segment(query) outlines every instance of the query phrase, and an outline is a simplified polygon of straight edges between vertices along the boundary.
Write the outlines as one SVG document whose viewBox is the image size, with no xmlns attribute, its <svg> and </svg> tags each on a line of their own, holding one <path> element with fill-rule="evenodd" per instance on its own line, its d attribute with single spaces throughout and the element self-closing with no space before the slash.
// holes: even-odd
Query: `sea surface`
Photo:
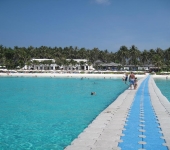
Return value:
<svg viewBox="0 0 170 150">
<path fill-rule="evenodd" d="M 63 150 L 68 145 L 94 120 L 96 116 L 116 99 L 128 86 L 120 79 L 89 79 L 85 78 L 81 79 L 71 78 L 46 78 L 2 77 L 0 79 L 0 150 Z M 96 92 L 96 95 L 91 95 L 91 92 Z"/>
<path fill-rule="evenodd" d="M 165 97 L 170 101 L 170 78 L 167 79 L 163 78 L 157 79 L 158 78 L 154 79 L 155 82 L 157 86 Z"/>
</svg>

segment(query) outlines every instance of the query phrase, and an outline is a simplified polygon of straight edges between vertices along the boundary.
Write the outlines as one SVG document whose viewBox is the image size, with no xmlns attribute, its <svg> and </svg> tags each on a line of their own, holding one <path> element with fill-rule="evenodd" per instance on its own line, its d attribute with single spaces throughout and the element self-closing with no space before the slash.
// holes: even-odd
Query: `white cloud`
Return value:
<svg viewBox="0 0 170 150">
<path fill-rule="evenodd" d="M 96 3 L 101 4 L 110 4 L 110 0 L 95 0 Z"/>
</svg>

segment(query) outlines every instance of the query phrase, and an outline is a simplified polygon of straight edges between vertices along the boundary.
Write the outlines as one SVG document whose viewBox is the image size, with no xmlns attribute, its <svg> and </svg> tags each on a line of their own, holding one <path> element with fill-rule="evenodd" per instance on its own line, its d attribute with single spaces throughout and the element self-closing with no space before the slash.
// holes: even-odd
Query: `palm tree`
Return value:
<svg viewBox="0 0 170 150">
<path fill-rule="evenodd" d="M 0 45 L 0 65 L 2 66 L 4 63 L 4 51 L 3 53 L 4 49 L 3 51 L 3 47 L 4 46 Z"/>
<path fill-rule="evenodd" d="M 142 65 L 148 64 L 149 58 L 149 54 L 145 49 L 142 53 L 141 51 L 140 61 Z"/>
<path fill-rule="evenodd" d="M 65 66 L 67 68 L 69 66 L 70 62 L 65 59 L 65 60 L 62 61 L 63 66 Z"/>
<path fill-rule="evenodd" d="M 16 67 L 17 64 L 16 63 L 13 58 L 14 54 L 14 50 L 13 52 L 10 48 L 4 48 L 4 49 L 1 60 L 0 59 L 1 66 L 5 66 L 7 69 L 11 69 Z"/>
<path fill-rule="evenodd" d="M 79 56 L 79 58 L 84 59 L 88 58 L 87 57 L 86 53 L 86 49 L 85 48 L 81 48 L 78 52 Z"/>
<path fill-rule="evenodd" d="M 133 45 L 132 46 L 129 51 L 130 56 L 129 61 L 129 63 L 135 65 L 135 67 L 139 64 L 140 56 L 141 53 L 138 49 L 138 48 Z"/>
<path fill-rule="evenodd" d="M 157 54 L 156 53 L 153 57 L 153 63 L 158 69 L 159 70 L 163 64 L 162 61 L 161 56 Z"/>
<path fill-rule="evenodd" d="M 157 57 L 158 54 L 161 60 L 162 64 L 163 65 L 168 67 L 166 68 L 169 68 L 170 52 L 170 48 L 166 50 L 165 51 L 160 48 L 154 49 L 156 50 L 150 49 L 149 51 L 145 50 L 144 51 L 140 53 L 140 51 L 133 44 L 132 47 L 128 50 L 129 49 L 125 46 L 121 46 L 120 48 L 117 52 L 113 53 L 114 52 L 109 52 L 106 50 L 102 51 L 97 48 L 90 49 L 86 49 L 84 48 L 78 49 L 78 47 L 73 48 L 72 46 L 63 48 L 59 47 L 55 47 L 53 48 L 45 46 L 36 47 L 30 46 L 28 48 L 15 46 L 14 48 L 7 48 L 2 46 L 4 45 L 0 45 L 0 66 L 4 65 L 8 67 L 9 68 L 16 68 L 16 66 L 18 66 L 23 67 L 25 63 L 27 64 L 31 59 L 36 58 L 48 58 L 55 59 L 57 63 L 61 65 L 65 64 L 69 65 L 69 62 L 65 63 L 65 59 L 67 58 L 74 59 L 86 59 L 93 64 L 96 60 L 100 60 L 104 62 L 110 62 L 121 63 L 122 65 L 131 64 L 135 65 L 154 64 L 158 56 Z"/>
<path fill-rule="evenodd" d="M 109 55 L 109 58 L 111 62 L 113 62 L 117 63 L 116 57 L 116 53 L 111 52 Z"/>
<path fill-rule="evenodd" d="M 107 60 L 106 52 L 105 54 L 104 51 L 100 51 L 99 54 L 98 59 L 102 61 L 102 62 L 106 62 Z"/>
<path fill-rule="evenodd" d="M 85 65 L 85 62 L 84 61 L 80 61 L 81 70 L 83 68 L 81 67 Z"/>
<path fill-rule="evenodd" d="M 69 61 L 69 63 L 72 67 L 71 68 L 73 68 L 73 66 L 74 66 L 78 63 L 72 59 Z"/>
<path fill-rule="evenodd" d="M 25 65 L 30 66 L 32 65 L 32 60 L 31 62 L 30 60 L 26 62 Z"/>
<path fill-rule="evenodd" d="M 40 62 L 36 60 L 33 60 L 32 63 L 34 69 L 34 66 L 36 66 L 40 64 Z"/>
<path fill-rule="evenodd" d="M 166 66 L 167 71 L 169 71 L 170 69 L 170 48 L 169 48 L 165 50 L 164 55 L 164 63 Z"/>
<path fill-rule="evenodd" d="M 154 50 L 152 49 L 150 49 L 149 52 L 149 64 L 153 64 L 153 56 L 156 54 Z"/>
<path fill-rule="evenodd" d="M 98 61 L 99 52 L 100 52 L 98 48 L 93 48 L 90 52 L 90 57 L 89 58 L 90 62 L 94 63 L 97 59 Z"/>
<path fill-rule="evenodd" d="M 4 48 L 3 45 L 0 45 L 0 64 L 3 63 L 4 52 Z"/>
<path fill-rule="evenodd" d="M 117 58 L 121 61 L 119 61 L 122 65 L 122 66 L 126 65 L 126 61 L 127 61 L 129 55 L 129 51 L 127 47 L 125 46 L 121 46 L 118 52 L 117 53 Z"/>
<path fill-rule="evenodd" d="M 161 57 L 165 56 L 164 55 L 164 51 L 160 48 L 157 48 L 155 52 L 157 53 L 155 54 L 157 54 Z"/>
</svg>

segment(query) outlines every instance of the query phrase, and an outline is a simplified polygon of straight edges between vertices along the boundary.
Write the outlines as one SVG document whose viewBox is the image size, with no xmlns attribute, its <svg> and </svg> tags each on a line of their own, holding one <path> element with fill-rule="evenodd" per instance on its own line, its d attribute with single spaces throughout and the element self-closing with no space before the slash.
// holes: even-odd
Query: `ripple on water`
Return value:
<svg viewBox="0 0 170 150">
<path fill-rule="evenodd" d="M 62 150 L 87 127 L 98 114 L 116 99 L 118 95 L 128 88 L 126 84 L 123 83 L 121 79 L 88 79 L 84 78 L 83 80 L 79 79 L 75 79 L 42 78 L 0 78 L 0 104 L 0 139 L 1 143 L 0 145 L 0 149 L 38 149 L 36 150 L 53 149 Z M 92 96 L 91 93 L 92 91 L 97 93 Z"/>
</svg>

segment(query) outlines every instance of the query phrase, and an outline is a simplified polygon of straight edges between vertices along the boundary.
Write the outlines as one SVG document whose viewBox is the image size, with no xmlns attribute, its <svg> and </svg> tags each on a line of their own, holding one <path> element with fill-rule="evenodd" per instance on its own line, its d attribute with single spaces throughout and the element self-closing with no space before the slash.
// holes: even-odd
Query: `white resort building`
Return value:
<svg viewBox="0 0 170 150">
<path fill-rule="evenodd" d="M 61 65 L 61 66 L 56 64 L 54 59 L 32 59 L 31 62 L 33 62 L 29 65 L 25 65 L 22 69 L 27 70 L 54 70 L 52 71 L 57 70 L 94 70 L 93 66 L 92 65 L 88 65 L 87 60 L 85 59 L 73 59 L 73 60 L 75 63 L 75 65 L 68 63 L 68 65 Z M 72 60 L 70 59 L 66 59 L 67 62 L 69 62 Z"/>
</svg>

